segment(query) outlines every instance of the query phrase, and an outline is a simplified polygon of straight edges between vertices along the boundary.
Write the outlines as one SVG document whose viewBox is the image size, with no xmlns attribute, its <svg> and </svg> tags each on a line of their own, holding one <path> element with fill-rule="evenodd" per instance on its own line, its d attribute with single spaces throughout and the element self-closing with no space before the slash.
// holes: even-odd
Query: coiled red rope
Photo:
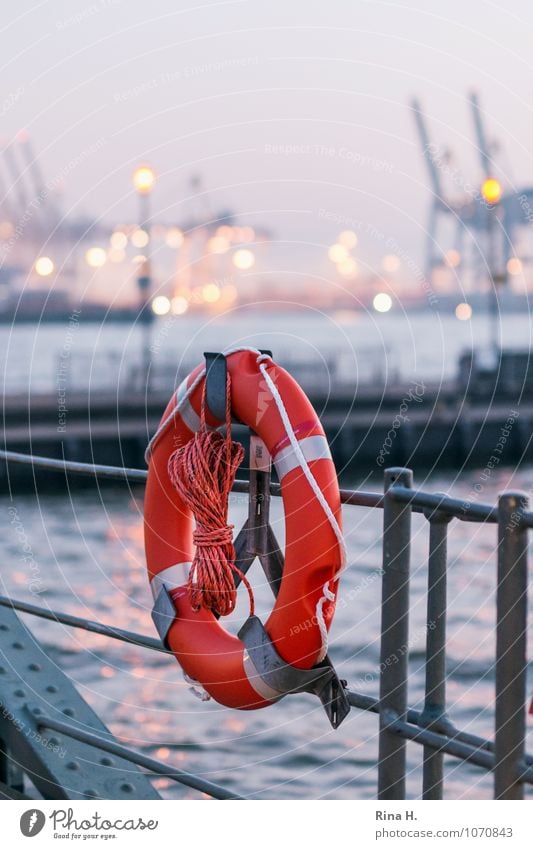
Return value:
<svg viewBox="0 0 533 849">
<path fill-rule="evenodd" d="M 235 609 L 237 593 L 234 580 L 234 573 L 239 575 L 248 591 L 250 602 L 250 615 L 254 614 L 254 599 L 252 589 L 246 577 L 236 565 L 233 541 L 233 525 L 228 524 L 228 503 L 236 472 L 244 457 L 244 447 L 231 439 L 231 381 L 228 373 L 226 388 L 226 434 L 208 430 L 205 419 L 205 382 L 202 404 L 200 429 L 186 445 L 176 450 L 169 458 L 168 471 L 170 479 L 183 501 L 192 511 L 196 524 L 192 539 L 196 548 L 189 576 L 188 589 L 190 602 L 194 609 L 206 608 L 221 616 L 227 615 Z"/>
</svg>

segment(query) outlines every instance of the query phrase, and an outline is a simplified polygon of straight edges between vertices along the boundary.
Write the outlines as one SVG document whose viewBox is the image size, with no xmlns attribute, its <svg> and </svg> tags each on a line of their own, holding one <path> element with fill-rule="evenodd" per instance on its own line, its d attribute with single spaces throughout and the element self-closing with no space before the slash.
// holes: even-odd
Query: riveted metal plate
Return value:
<svg viewBox="0 0 533 849">
<path fill-rule="evenodd" d="M 110 732 L 79 694 L 69 679 L 48 656 L 45 650 L 13 610 L 3 607 L 0 611 L 0 753 L 4 765 L 17 766 L 27 775 L 45 799 L 160 799 L 159 795 L 143 772 L 123 758 L 108 755 L 97 747 L 81 743 L 62 734 L 46 732 L 39 728 L 39 718 L 44 715 L 75 721 L 91 732 L 108 736 Z"/>
</svg>

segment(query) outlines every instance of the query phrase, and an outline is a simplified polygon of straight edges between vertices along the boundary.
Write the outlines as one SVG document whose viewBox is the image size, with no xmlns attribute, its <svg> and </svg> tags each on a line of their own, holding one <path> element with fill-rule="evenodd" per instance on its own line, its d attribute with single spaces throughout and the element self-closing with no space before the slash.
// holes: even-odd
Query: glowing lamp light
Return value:
<svg viewBox="0 0 533 849">
<path fill-rule="evenodd" d="M 184 239 L 184 235 L 180 229 L 175 227 L 172 227 L 168 229 L 165 240 L 167 246 L 175 249 L 180 247 L 183 243 Z"/>
<path fill-rule="evenodd" d="M 391 310 L 392 304 L 392 299 L 387 293 L 381 292 L 376 294 L 373 300 L 373 309 L 380 313 L 385 313 Z"/>
<path fill-rule="evenodd" d="M 508 272 L 511 276 L 516 276 L 521 274 L 523 268 L 522 261 L 517 257 L 513 257 L 508 260 L 506 268 Z"/>
<path fill-rule="evenodd" d="M 202 287 L 201 294 L 204 302 L 209 303 L 215 303 L 221 298 L 221 293 L 219 287 L 214 283 L 208 283 Z"/>
<path fill-rule="evenodd" d="M 344 277 L 349 279 L 357 276 L 358 268 L 357 262 L 351 257 L 346 258 L 337 264 L 337 269 L 339 273 Z"/>
<path fill-rule="evenodd" d="M 472 307 L 467 303 L 463 302 L 458 304 L 455 310 L 455 314 L 457 319 L 463 321 L 467 321 L 471 319 L 472 313 Z"/>
<path fill-rule="evenodd" d="M 155 181 L 155 174 L 152 168 L 146 165 L 139 166 L 134 172 L 132 179 L 135 190 L 140 194 L 149 194 L 153 188 Z"/>
<path fill-rule="evenodd" d="M 401 263 L 400 259 L 397 255 L 393 254 L 389 254 L 384 256 L 382 262 L 382 266 L 383 270 L 389 273 L 393 273 L 399 269 Z"/>
<path fill-rule="evenodd" d="M 255 257 L 252 251 L 248 249 L 243 248 L 236 251 L 233 257 L 233 263 L 237 269 L 242 270 L 247 270 L 253 267 L 255 263 Z"/>
<path fill-rule="evenodd" d="M 458 267 L 461 261 L 461 254 L 455 249 L 449 249 L 445 255 L 445 261 L 449 268 L 454 268 Z"/>
<path fill-rule="evenodd" d="M 154 298 L 151 305 L 152 309 L 155 315 L 159 316 L 163 316 L 169 313 L 171 307 L 171 303 L 168 297 L 161 295 Z"/>
<path fill-rule="evenodd" d="M 337 264 L 342 262 L 348 258 L 348 249 L 343 245 L 339 243 L 335 243 L 329 248 L 328 252 L 328 256 L 331 261 Z"/>
<path fill-rule="evenodd" d="M 126 248 L 128 240 L 126 234 L 122 231 L 116 231 L 112 233 L 110 239 L 110 243 L 113 248 L 118 249 L 122 249 Z"/>
<path fill-rule="evenodd" d="M 9 239 L 13 235 L 14 231 L 14 227 L 10 221 L 6 220 L 0 223 L 0 239 Z"/>
<path fill-rule="evenodd" d="M 182 315 L 188 311 L 189 305 L 187 299 L 183 296 L 175 296 L 171 301 L 171 310 L 174 315 Z"/>
<path fill-rule="evenodd" d="M 230 246 L 228 239 L 222 236 L 213 236 L 208 240 L 207 245 L 207 249 L 209 253 L 222 254 L 226 253 L 229 250 Z"/>
<path fill-rule="evenodd" d="M 135 230 L 131 236 L 131 241 L 134 247 L 138 248 L 142 248 L 148 245 L 149 239 L 149 235 L 147 231 L 139 228 L 140 229 Z"/>
<path fill-rule="evenodd" d="M 254 240 L 255 236 L 255 232 L 252 227 L 247 225 L 241 228 L 241 240 L 245 242 L 250 242 Z"/>
<path fill-rule="evenodd" d="M 483 183 L 481 187 L 481 191 L 483 198 L 487 204 L 494 205 L 500 201 L 502 194 L 502 189 L 501 184 L 497 179 L 489 177 Z"/>
<path fill-rule="evenodd" d="M 339 234 L 337 242 L 348 249 L 352 249 L 356 246 L 358 242 L 358 238 L 356 234 L 353 230 L 344 230 Z"/>
<path fill-rule="evenodd" d="M 55 268 L 54 263 L 50 257 L 46 256 L 41 256 L 36 260 L 35 265 L 35 270 L 38 275 L 42 277 L 46 277 L 52 274 Z"/>
<path fill-rule="evenodd" d="M 88 265 L 93 268 L 97 268 L 101 267 L 105 264 L 107 257 L 107 253 L 103 248 L 99 247 L 93 247 L 88 249 L 85 255 L 85 258 Z"/>
<path fill-rule="evenodd" d="M 126 256 L 125 251 L 121 248 L 112 248 L 109 252 L 108 256 L 111 262 L 115 263 L 119 263 L 123 262 Z"/>
</svg>

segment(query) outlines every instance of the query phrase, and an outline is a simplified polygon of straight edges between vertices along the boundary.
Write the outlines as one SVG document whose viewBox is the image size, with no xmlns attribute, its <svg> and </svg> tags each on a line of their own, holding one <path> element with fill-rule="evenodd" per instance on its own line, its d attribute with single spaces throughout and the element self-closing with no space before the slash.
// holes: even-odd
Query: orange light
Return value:
<svg viewBox="0 0 533 849">
<path fill-rule="evenodd" d="M 522 273 L 523 266 L 521 260 L 517 257 L 513 257 L 508 260 L 507 265 L 507 269 L 508 273 L 512 276 L 516 276 Z"/>
<path fill-rule="evenodd" d="M 502 194 L 502 188 L 500 182 L 494 178 L 487 178 L 483 183 L 481 187 L 481 192 L 485 202 L 492 205 L 496 204 L 500 201 Z"/>
</svg>

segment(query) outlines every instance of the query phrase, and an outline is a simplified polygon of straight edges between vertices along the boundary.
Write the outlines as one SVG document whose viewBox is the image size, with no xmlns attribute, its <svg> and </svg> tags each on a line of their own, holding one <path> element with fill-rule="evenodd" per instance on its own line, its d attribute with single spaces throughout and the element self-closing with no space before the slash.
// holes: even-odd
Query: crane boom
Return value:
<svg viewBox="0 0 533 849">
<path fill-rule="evenodd" d="M 434 159 L 432 151 L 433 146 L 431 145 L 424 115 L 420 102 L 416 99 L 411 100 L 411 106 L 419 138 L 421 143 L 423 154 L 427 164 L 432 186 L 433 192 L 436 198 L 442 199 L 443 195 L 440 175 Z"/>
<path fill-rule="evenodd" d="M 493 176 L 493 167 L 487 139 L 484 128 L 478 96 L 476 92 L 470 93 L 470 104 L 471 106 L 478 151 L 484 176 L 487 177 Z"/>
</svg>

